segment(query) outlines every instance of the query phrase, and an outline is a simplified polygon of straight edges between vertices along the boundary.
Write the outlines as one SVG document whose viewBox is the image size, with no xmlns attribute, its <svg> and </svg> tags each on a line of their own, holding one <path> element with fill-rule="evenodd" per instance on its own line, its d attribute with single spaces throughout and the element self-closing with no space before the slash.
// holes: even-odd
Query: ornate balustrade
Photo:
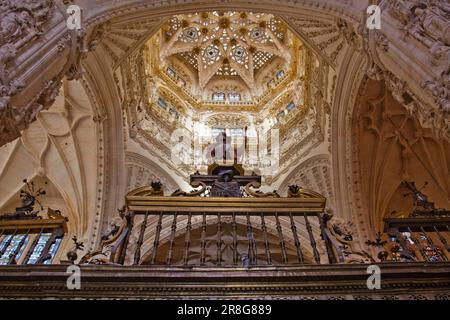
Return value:
<svg viewBox="0 0 450 320">
<path fill-rule="evenodd" d="M 384 234 L 378 233 L 375 241 L 366 241 L 367 244 L 376 248 L 378 252 L 377 256 L 379 260 L 384 261 L 407 262 L 419 261 L 428 262 L 448 262 L 450 258 L 450 210 L 437 208 L 434 203 L 429 201 L 427 196 L 419 190 L 417 188 L 414 182 L 409 182 L 403 181 L 402 185 L 409 189 L 410 193 L 404 196 L 412 195 L 414 210 L 406 217 L 393 217 L 384 219 Z"/>
<path fill-rule="evenodd" d="M 256 175 L 245 176 L 240 174 L 239 167 L 211 166 L 211 172 L 207 175 L 195 174 L 191 176 L 191 184 L 195 189 L 189 192 L 177 190 L 169 196 L 164 196 L 163 186 L 155 181 L 151 186 L 139 188 L 129 193 L 126 198 L 126 207 L 121 212 L 122 222 L 121 226 L 113 226 L 98 248 L 81 259 L 81 263 L 119 264 L 134 265 L 197 267 L 249 267 L 315 264 L 325 264 L 349 261 L 360 262 L 369 260 L 367 253 L 350 253 L 351 241 L 342 229 L 324 212 L 326 199 L 315 192 L 291 186 L 287 197 L 282 197 L 275 191 L 266 193 L 259 191 L 261 177 Z"/>
<path fill-rule="evenodd" d="M 163 197 L 147 198 L 143 196 L 129 195 L 126 200 L 135 217 L 142 214 L 145 220 L 140 224 L 139 236 L 134 255 L 134 264 L 167 265 L 183 265 L 250 266 L 279 264 L 328 263 L 330 261 L 321 261 L 317 241 L 312 230 L 312 223 L 324 227 L 320 213 L 323 209 L 324 201 L 319 199 L 242 198 L 238 201 L 234 198 L 219 199 L 215 198 L 186 198 L 170 199 Z M 141 259 L 141 247 L 150 217 L 158 222 L 152 225 L 154 237 L 151 253 L 145 260 Z M 164 218 L 171 220 L 170 235 L 165 245 L 161 246 L 159 242 Z M 298 225 L 305 226 L 309 239 L 308 243 L 301 243 L 299 239 Z M 268 222 L 276 224 L 277 236 L 267 233 Z M 280 219 L 289 220 L 290 228 L 286 231 L 280 223 Z M 290 246 L 286 241 L 286 232 L 294 241 L 294 246 Z M 312 259 L 305 254 L 306 247 L 313 255 Z M 176 231 L 182 227 L 183 234 L 178 236 Z M 226 259 L 226 254 L 231 259 Z"/>
<path fill-rule="evenodd" d="M 382 261 L 411 262 L 415 261 L 432 262 L 448 262 L 450 258 L 450 216 L 448 217 L 420 217 L 398 218 L 391 218 L 385 219 L 385 235 L 378 234 L 376 241 L 368 241 L 368 244 L 378 249 L 378 258 Z"/>
<path fill-rule="evenodd" d="M 219 166 L 211 169 L 208 175 L 195 174 L 191 176 L 191 184 L 195 189 L 189 192 L 178 190 L 164 197 L 164 188 L 159 182 L 131 191 L 126 197 L 126 206 L 118 212 L 122 222 L 112 226 L 96 249 L 78 259 L 77 252 L 84 247 L 74 236 L 75 248 L 67 253 L 68 262 L 78 264 L 82 273 L 82 289 L 74 293 L 66 287 L 67 265 L 50 265 L 60 240 L 66 232 L 66 219 L 51 209 L 47 211 L 47 218 L 40 218 L 26 199 L 36 201 L 29 193 L 23 197 L 23 205 L 13 213 L 2 216 L 0 220 L 0 251 L 4 264 L 20 264 L 16 266 L 0 266 L 0 297 L 107 297 L 114 298 L 141 297 L 145 298 L 166 297 L 285 297 L 306 299 L 448 299 L 449 278 L 448 249 L 447 241 L 450 219 L 443 210 L 430 207 L 425 216 L 418 216 L 419 209 L 406 218 L 389 218 L 385 220 L 385 234 L 379 234 L 377 241 L 368 241 L 368 245 L 378 248 L 378 260 L 356 246 L 348 223 L 324 213 L 326 199 L 314 192 L 291 185 L 285 198 L 275 192 L 263 192 L 256 190 L 260 185 L 260 176 L 240 176 L 236 167 L 225 169 Z M 382 273 L 382 288 L 374 291 L 367 287 L 367 268 L 371 264 L 378 265 Z M 439 216 L 432 215 L 429 210 L 437 210 Z M 228 286 L 222 286 L 225 277 Z"/>
</svg>

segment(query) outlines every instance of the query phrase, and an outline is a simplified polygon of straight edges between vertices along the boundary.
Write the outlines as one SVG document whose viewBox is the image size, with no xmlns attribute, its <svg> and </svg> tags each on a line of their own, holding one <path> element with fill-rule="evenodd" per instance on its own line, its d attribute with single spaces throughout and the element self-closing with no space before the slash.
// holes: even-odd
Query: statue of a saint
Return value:
<svg viewBox="0 0 450 320">
<path fill-rule="evenodd" d="M 419 7 L 415 9 L 414 13 L 419 19 L 420 24 L 426 34 L 430 37 L 436 40 L 441 41 L 446 45 L 450 45 L 450 23 L 449 19 L 450 11 L 450 6 L 442 3 L 438 4 L 433 1 L 429 1 L 428 6 L 424 8 Z"/>
</svg>

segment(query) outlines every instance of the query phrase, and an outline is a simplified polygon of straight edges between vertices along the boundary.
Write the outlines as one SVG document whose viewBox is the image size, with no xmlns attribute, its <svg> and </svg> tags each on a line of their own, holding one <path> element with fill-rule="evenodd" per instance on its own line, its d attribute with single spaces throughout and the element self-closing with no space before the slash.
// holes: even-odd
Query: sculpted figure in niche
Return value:
<svg viewBox="0 0 450 320">
<path fill-rule="evenodd" d="M 411 11 L 413 6 L 417 4 L 417 1 L 403 0 L 395 0 L 390 4 L 393 11 L 393 15 L 398 19 L 406 26 L 411 19 Z"/>
<path fill-rule="evenodd" d="M 439 4 L 434 0 L 429 0 L 427 6 L 418 6 L 414 11 L 414 15 L 418 17 L 418 21 L 420 25 L 425 33 L 425 35 L 430 37 L 435 40 L 442 41 L 446 46 L 450 45 L 450 5 L 440 2 Z"/>
<path fill-rule="evenodd" d="M 48 18 L 50 10 L 54 5 L 54 1 L 52 0 L 16 0 L 13 2 L 16 2 L 15 6 L 18 8 L 22 8 L 31 12 L 33 12 L 34 18 L 35 16 L 36 21 L 40 22 L 43 21 Z"/>
<path fill-rule="evenodd" d="M 14 12 L 10 12 L 5 16 L 3 16 L 0 22 L 0 46 L 11 42 L 20 37 L 23 33 L 21 26 L 20 21 L 18 14 Z"/>
<path fill-rule="evenodd" d="M 6 15 L 0 16 L 0 46 L 10 43 L 11 45 L 13 42 L 17 49 L 19 48 L 28 42 L 33 37 L 42 33 L 36 22 L 35 18 L 26 10 L 19 11 L 9 11 Z"/>
<path fill-rule="evenodd" d="M 436 45 L 436 41 L 441 42 L 438 44 L 447 46 L 450 45 L 450 5 L 443 2 L 445 1 L 435 0 L 420 1 L 416 0 L 394 0 L 391 5 L 393 15 L 402 22 L 404 26 L 403 29 L 406 33 L 411 35 L 429 47 Z"/>
</svg>

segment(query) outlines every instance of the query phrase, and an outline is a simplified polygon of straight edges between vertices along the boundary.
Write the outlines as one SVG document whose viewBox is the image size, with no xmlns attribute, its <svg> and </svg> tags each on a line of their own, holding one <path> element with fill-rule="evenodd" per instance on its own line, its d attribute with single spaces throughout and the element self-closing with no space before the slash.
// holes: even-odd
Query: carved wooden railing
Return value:
<svg viewBox="0 0 450 320">
<path fill-rule="evenodd" d="M 82 258 L 80 263 L 101 264 L 168 265 L 189 267 L 196 266 L 244 267 L 278 265 L 324 264 L 344 262 L 343 244 L 339 241 L 340 230 L 329 230 L 331 216 L 324 214 L 326 199 L 317 193 L 293 186 L 289 191 L 288 197 L 281 197 L 275 192 L 264 193 L 252 190 L 260 185 L 258 181 L 248 182 L 245 177 L 241 179 L 247 183 L 245 197 L 202 197 L 207 184 L 193 179 L 192 185 L 200 188 L 189 192 L 176 191 L 170 196 L 163 196 L 161 184 L 139 188 L 129 193 L 126 198 L 126 209 L 121 212 L 122 222 L 121 226 L 114 226 L 109 234 L 104 236 L 99 247 Z M 146 239 L 146 250 L 142 249 Z M 226 251 L 229 259 L 223 257 Z"/>
<path fill-rule="evenodd" d="M 377 252 L 377 258 L 382 261 L 409 262 L 415 261 L 430 262 L 448 262 L 450 258 L 450 210 L 436 207 L 422 191 L 428 183 L 419 189 L 414 182 L 408 181 L 403 181 L 401 185 L 410 191 L 403 196 L 409 196 L 412 198 L 413 210 L 405 218 L 403 212 L 399 212 L 403 217 L 390 217 L 384 219 L 384 234 L 378 233 L 375 241 L 368 240 L 366 244 L 375 248 Z"/>
<path fill-rule="evenodd" d="M 289 187 L 286 197 L 282 197 L 277 191 L 265 192 L 258 190 L 261 186 L 261 177 L 255 174 L 245 176 L 240 165 L 223 165 L 213 164 L 208 169 L 208 174 L 195 173 L 189 178 L 194 189 L 189 192 L 177 190 L 169 196 L 164 196 L 163 187 L 158 181 L 150 186 L 139 188 L 129 193 L 126 198 L 126 208 L 121 213 L 123 225 L 114 227 L 104 238 L 99 248 L 82 259 L 81 263 L 101 263 L 192 266 L 250 266 L 298 264 L 369 263 L 388 261 L 399 262 L 447 262 L 450 258 L 450 210 L 437 208 L 411 181 L 402 183 L 411 191 L 414 208 L 407 218 L 386 218 L 384 233 L 377 233 L 377 239 L 365 241 L 370 250 L 363 249 L 362 244 L 354 238 L 354 227 L 352 223 L 333 216 L 325 211 L 326 199 L 318 193 L 293 185 Z M 223 259 L 224 249 L 228 245 L 228 260 Z M 206 252 L 206 247 L 215 248 L 215 252 Z M 138 230 L 133 228 L 134 224 L 139 225 Z"/>
<path fill-rule="evenodd" d="M 126 209 L 121 212 L 122 224 L 113 228 L 104 238 L 99 248 L 83 258 L 80 263 L 96 263 L 192 266 L 218 266 L 223 267 L 344 263 L 370 263 L 387 261 L 398 262 L 448 262 L 450 257 L 450 211 L 443 209 L 438 209 L 421 194 L 412 213 L 406 218 L 386 218 L 384 233 L 378 233 L 377 239 L 365 242 L 372 249 L 368 251 L 361 248 L 361 244 L 354 239 L 352 223 L 332 216 L 325 212 L 325 198 L 315 192 L 290 185 L 287 197 L 282 197 L 277 191 L 263 192 L 257 190 L 260 186 L 260 177 L 236 175 L 227 189 L 218 188 L 217 177 L 211 173 L 207 175 L 195 174 L 191 176 L 191 185 L 197 189 L 187 192 L 177 190 L 169 196 L 164 196 L 162 186 L 158 183 L 131 191 L 126 198 Z M 228 248 L 228 260 L 224 259 L 224 248 Z M 211 196 L 218 193 L 226 196 Z M 130 242 L 131 233 L 135 236 Z M 133 229 L 135 223 L 139 228 Z"/>
<path fill-rule="evenodd" d="M 149 217 L 153 216 L 157 218 L 154 234 L 153 247 L 147 263 L 152 265 L 159 264 L 171 265 L 176 260 L 175 255 L 176 251 L 184 256 L 182 264 L 187 266 L 191 264 L 189 257 L 190 247 L 195 245 L 201 248 L 198 261 L 201 266 L 206 264 L 206 244 L 216 246 L 216 256 L 211 259 L 210 264 L 222 266 L 227 263 L 221 259 L 223 243 L 222 232 L 225 223 L 231 227 L 231 247 L 233 259 L 229 263 L 234 266 L 249 265 L 274 264 L 274 248 L 270 248 L 266 224 L 268 220 L 275 221 L 279 245 L 276 249 L 281 253 L 279 263 L 283 264 L 298 263 L 304 263 L 304 250 L 308 245 L 313 254 L 313 263 L 321 264 L 317 241 L 312 231 L 311 220 L 317 219 L 319 225 L 323 226 L 320 214 L 323 210 L 323 201 L 311 199 L 245 198 L 178 198 L 154 197 L 148 198 L 130 195 L 127 199 L 129 208 L 135 216 L 142 215 L 144 216 L 134 254 L 134 264 L 141 264 L 141 248 Z M 162 256 L 158 252 L 160 245 L 159 241 L 162 229 L 162 220 L 166 217 L 172 220 L 168 246 Z M 306 227 L 309 238 L 309 243 L 300 243 L 297 228 L 299 218 L 303 219 L 303 223 Z M 288 251 L 285 240 L 286 232 L 292 232 L 295 243 L 296 256 L 288 257 Z M 197 239 L 199 243 L 194 243 L 191 238 L 192 222 L 194 220 L 201 220 L 201 237 Z M 238 240 L 238 221 L 245 221 L 245 240 Z M 185 226 L 183 230 L 184 243 L 179 243 L 177 248 L 176 234 L 181 225 Z M 260 220 L 262 238 L 255 237 L 255 219 Z M 283 230 L 279 219 L 290 219 L 290 230 Z M 214 240 L 207 241 L 207 228 L 214 232 Z M 238 242 L 247 244 L 245 250 L 239 250 Z M 215 221 L 213 226 L 207 224 L 211 219 Z M 263 248 L 264 252 L 257 251 Z"/>
<path fill-rule="evenodd" d="M 0 219 L 0 265 L 35 264 L 49 264 L 56 255 L 65 233 L 67 232 L 66 220 L 63 216 L 56 217 L 47 219 L 5 218 Z"/>
<path fill-rule="evenodd" d="M 384 236 L 379 232 L 375 241 L 367 241 L 368 244 L 378 249 L 378 258 L 382 261 L 407 262 L 421 261 L 426 262 L 447 262 L 450 258 L 450 216 L 431 217 L 419 217 L 400 218 L 389 218 L 385 219 Z"/>
</svg>

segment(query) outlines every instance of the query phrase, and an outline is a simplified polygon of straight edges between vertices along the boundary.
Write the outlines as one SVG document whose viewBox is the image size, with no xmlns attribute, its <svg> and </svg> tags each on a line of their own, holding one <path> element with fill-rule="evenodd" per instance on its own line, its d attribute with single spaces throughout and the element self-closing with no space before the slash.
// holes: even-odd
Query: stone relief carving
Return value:
<svg viewBox="0 0 450 320">
<path fill-rule="evenodd" d="M 409 106 L 414 109 L 418 106 L 405 92 L 399 96 L 404 102 L 398 104 L 399 92 L 403 92 L 404 84 L 400 81 L 388 85 L 381 82 L 370 81 L 362 87 L 355 105 L 355 113 L 352 120 L 355 126 L 352 130 L 352 150 L 353 158 L 348 161 L 353 163 L 354 177 L 349 183 L 353 185 L 354 198 L 359 202 L 355 206 L 355 217 L 365 212 L 368 216 L 368 225 L 375 225 L 378 230 L 382 230 L 383 226 L 382 219 L 394 211 L 398 211 L 408 205 L 403 203 L 404 191 L 398 187 L 401 181 L 407 179 L 411 181 L 430 181 L 430 187 L 440 206 L 445 207 L 447 203 L 445 199 L 449 189 L 448 179 L 444 168 L 448 167 L 448 159 L 439 152 L 448 149 L 448 143 L 442 139 L 437 138 L 430 129 L 426 129 L 421 126 L 418 119 L 410 114 L 418 112 L 405 110 L 404 106 Z M 376 185 L 377 194 L 372 194 L 370 189 L 371 185 Z M 389 91 L 397 89 L 397 98 Z M 369 229 L 361 223 L 362 232 Z"/>
<path fill-rule="evenodd" d="M 390 7 L 392 11 L 392 15 L 399 20 L 402 25 L 402 31 L 408 36 L 415 38 L 429 49 L 433 65 L 444 66 L 440 79 L 431 80 L 427 80 L 422 83 L 422 87 L 426 89 L 433 95 L 438 106 L 445 112 L 450 112 L 450 13 L 450 4 L 441 1 L 431 0 L 413 0 L 415 1 L 396 0 L 391 3 Z"/>
<path fill-rule="evenodd" d="M 413 115 L 417 116 L 422 125 L 427 128 L 431 128 L 437 137 L 442 137 L 450 141 L 450 118 L 448 114 L 450 111 L 450 102 L 448 99 L 450 92 L 448 88 L 442 88 L 439 84 L 434 81 L 425 81 L 423 85 L 437 94 L 440 94 L 438 101 L 442 105 L 441 110 L 433 110 L 430 106 L 426 104 L 409 89 L 405 82 L 389 71 L 384 71 L 384 78 L 386 83 L 394 98 L 399 102 Z M 450 86 L 450 81 L 447 86 Z"/>
<path fill-rule="evenodd" d="M 6 64 L 16 56 L 18 50 L 36 36 L 42 34 L 41 25 L 50 17 L 54 2 L 51 0 L 25 0 L 21 1 L 15 0 L 3 1 L 0 5 L 0 80 L 2 85 L 7 85 L 7 77 Z"/>
<path fill-rule="evenodd" d="M 438 94 L 442 95 L 444 91 L 440 88 L 438 83 L 432 82 L 431 82 L 426 85 L 434 87 L 434 91 Z M 411 110 L 416 110 L 413 108 L 424 108 L 420 105 L 417 105 L 417 103 L 411 103 L 407 105 L 411 107 Z M 8 99 L 3 99 L 3 97 L 0 97 L 0 112 L 2 112 L 1 110 L 1 106 L 3 105 L 7 105 L 8 102 L 6 100 Z M 402 97 L 401 91 L 399 91 L 398 97 Z M 14 49 L 14 46 L 8 48 L 8 50 L 10 50 Z M 431 120 L 427 121 L 431 121 L 432 117 L 424 117 Z M 2 65 L 0 60 L 0 75 L 1 73 L 1 65 Z M 20 83 L 15 87 L 20 88 Z M 43 2 L 45 1 L 41 1 L 39 2 Z M 3 49 L 3 48 L 4 47 L 0 48 Z M 394 82 L 395 84 L 395 79 Z"/>
<path fill-rule="evenodd" d="M 360 37 L 353 26 L 345 20 L 340 18 L 336 18 L 336 24 L 337 28 L 348 44 L 352 46 L 357 50 L 361 50 L 362 48 L 362 42 Z"/>
<path fill-rule="evenodd" d="M 324 222 L 327 226 L 327 229 L 325 230 L 334 246 L 341 263 L 369 263 L 374 262 L 374 260 L 369 253 L 361 249 L 357 241 L 354 241 L 355 230 L 355 226 L 353 222 L 344 220 L 327 213 L 323 215 Z"/>
<path fill-rule="evenodd" d="M 426 80 L 421 84 L 423 88 L 427 89 L 435 98 L 437 107 L 433 107 L 427 103 L 419 96 L 413 92 L 405 80 L 400 79 L 397 75 L 390 71 L 370 53 L 366 46 L 366 52 L 368 59 L 366 70 L 366 74 L 368 78 L 377 81 L 384 80 L 388 88 L 392 93 L 393 97 L 407 109 L 411 115 L 418 118 L 422 126 L 432 129 L 436 137 L 443 137 L 450 141 L 450 119 L 449 115 L 450 109 L 450 102 L 449 98 L 450 94 L 450 70 L 448 75 L 444 75 L 440 80 Z M 368 40 L 368 37 L 365 37 L 365 44 Z"/>
<path fill-rule="evenodd" d="M 38 37 L 43 33 L 44 24 L 51 19 L 55 8 L 55 0 L 8 0 L 0 3 L 0 114 L 3 122 L 0 126 L 1 137 L 0 142 L 3 144 L 20 136 L 20 131 L 28 127 L 30 123 L 34 121 L 35 117 L 41 110 L 46 109 L 52 104 L 59 91 L 62 78 L 66 75 L 69 80 L 79 79 L 83 73 L 81 62 L 90 50 L 94 50 L 98 44 L 102 34 L 102 25 L 96 27 L 89 33 L 84 29 L 64 33 L 57 43 L 58 52 L 64 51 L 66 47 L 70 46 L 70 50 L 65 67 L 55 75 L 52 80 L 46 82 L 41 90 L 30 103 L 24 106 L 14 105 L 12 97 L 20 92 L 26 85 L 25 81 L 20 78 L 10 79 L 9 75 L 8 64 L 15 59 L 23 51 L 23 47 Z"/>
<path fill-rule="evenodd" d="M 24 88 L 24 82 L 18 79 L 9 79 L 8 63 L 17 57 L 18 51 L 32 39 L 42 34 L 42 30 L 41 26 L 50 18 L 54 5 L 54 1 L 50 0 L 10 0 L 4 1 L 0 4 L 0 117 L 2 120 L 0 127 L 1 141 L 11 141 L 19 135 L 20 130 L 24 129 L 29 121 L 34 120 L 35 116 L 42 108 L 41 102 L 33 102 L 26 108 L 20 111 L 10 105 L 11 97 Z M 49 91 L 49 84 L 37 99 L 43 101 L 52 100 L 52 95 Z M 48 98 L 44 97 L 49 94 Z"/>
<path fill-rule="evenodd" d="M 7 63 L 16 57 L 18 50 L 35 37 L 42 34 L 41 25 L 50 17 L 54 2 L 50 0 L 25 0 L 23 1 L 13 0 L 3 1 L 0 5 L 0 76 L 1 96 L 14 94 L 15 92 L 9 89 Z"/>
<path fill-rule="evenodd" d="M 54 2 L 53 0 L 8 0 L 0 4 L 1 19 L 0 26 L 0 46 L 7 44 L 14 44 L 17 48 L 21 47 L 34 37 L 42 33 L 41 25 L 49 18 Z"/>
<path fill-rule="evenodd" d="M 402 30 L 423 43 L 428 47 L 432 47 L 438 41 L 447 46 L 450 46 L 450 5 L 442 1 L 430 0 L 407 0 L 397 0 L 390 3 L 393 15 L 403 24 Z"/>
<path fill-rule="evenodd" d="M 290 188 L 297 185 L 308 189 L 317 191 L 322 195 L 327 198 L 326 207 L 332 213 L 335 209 L 334 201 L 335 197 L 331 180 L 331 164 L 328 155 L 317 155 L 319 156 L 314 156 L 293 168 L 283 182 L 279 185 L 278 190 L 282 193 L 295 194 L 295 188 Z"/>
</svg>

